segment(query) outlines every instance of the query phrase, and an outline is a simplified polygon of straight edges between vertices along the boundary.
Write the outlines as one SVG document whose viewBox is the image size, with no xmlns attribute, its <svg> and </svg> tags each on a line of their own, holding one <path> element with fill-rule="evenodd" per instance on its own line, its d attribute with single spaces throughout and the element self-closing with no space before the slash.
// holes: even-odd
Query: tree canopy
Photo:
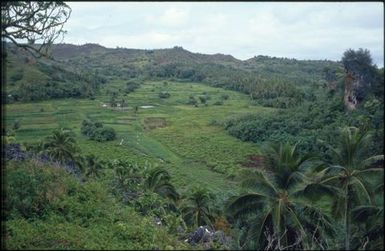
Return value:
<svg viewBox="0 0 385 251">
<path fill-rule="evenodd" d="M 373 64 L 373 61 L 371 57 L 370 52 L 368 49 L 363 49 L 361 48 L 357 50 L 349 49 L 345 51 L 342 58 L 342 62 L 346 70 L 355 74 L 358 74 L 371 68 Z"/>
<path fill-rule="evenodd" d="M 7 1 L 1 3 L 1 37 L 10 41 L 17 46 L 24 48 L 30 52 L 35 56 L 47 55 L 47 50 L 51 44 L 65 33 L 63 26 L 69 18 L 71 13 L 71 8 L 63 2 L 20 2 L 22 1 L 12 2 Z"/>
</svg>

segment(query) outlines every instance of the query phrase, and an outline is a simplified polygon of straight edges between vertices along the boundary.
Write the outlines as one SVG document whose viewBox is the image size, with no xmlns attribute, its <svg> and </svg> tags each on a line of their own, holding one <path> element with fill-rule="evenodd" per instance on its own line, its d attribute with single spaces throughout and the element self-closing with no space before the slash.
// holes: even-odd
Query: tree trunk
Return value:
<svg viewBox="0 0 385 251">
<path fill-rule="evenodd" d="M 345 227 L 345 250 L 350 250 L 350 207 L 349 202 L 350 186 L 348 185 L 346 186 L 345 197 L 345 215 L 344 219 Z"/>
</svg>

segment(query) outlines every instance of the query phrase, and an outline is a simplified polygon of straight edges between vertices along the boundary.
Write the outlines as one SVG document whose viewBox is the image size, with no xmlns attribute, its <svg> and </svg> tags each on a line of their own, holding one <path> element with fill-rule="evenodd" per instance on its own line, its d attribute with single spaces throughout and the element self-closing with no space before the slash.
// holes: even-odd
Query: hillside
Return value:
<svg viewBox="0 0 385 251">
<path fill-rule="evenodd" d="M 52 98 L 75 97 L 92 97 L 100 87 L 106 81 L 104 77 L 96 74 L 91 70 L 75 68 L 64 63 L 44 58 L 35 58 L 21 49 L 10 45 L 6 51 L 7 55 L 4 63 L 5 69 L 5 75 L 6 87 L 3 93 L 3 102 L 31 101 L 48 99 Z"/>
<path fill-rule="evenodd" d="M 329 68 L 342 72 L 341 67 L 339 63 L 331 61 L 307 60 L 300 60 L 260 56 L 243 61 L 235 58 L 230 55 L 217 54 L 211 55 L 190 52 L 180 47 L 168 49 L 143 50 L 118 48 L 114 49 L 106 48 L 96 44 L 87 44 L 79 46 L 68 44 L 56 44 L 51 47 L 54 61 L 45 59 L 36 60 L 22 51 L 9 46 L 7 62 L 7 96 L 11 95 L 16 98 L 12 99 L 8 98 L 10 102 L 19 100 L 19 96 L 24 100 L 38 100 L 61 97 L 89 97 L 94 95 L 100 85 L 115 78 L 126 79 L 136 78 L 157 79 L 169 79 L 200 82 L 213 86 L 221 87 L 245 93 L 254 96 L 258 96 L 257 89 L 266 87 L 274 92 L 282 86 L 292 89 L 296 92 L 301 92 L 300 89 L 321 85 L 324 81 L 324 69 Z M 37 90 L 39 85 L 63 90 L 59 93 L 48 93 L 38 94 Z M 32 97 L 22 91 L 24 90 L 36 94 Z M 24 71 L 34 73 L 23 75 Z"/>
</svg>

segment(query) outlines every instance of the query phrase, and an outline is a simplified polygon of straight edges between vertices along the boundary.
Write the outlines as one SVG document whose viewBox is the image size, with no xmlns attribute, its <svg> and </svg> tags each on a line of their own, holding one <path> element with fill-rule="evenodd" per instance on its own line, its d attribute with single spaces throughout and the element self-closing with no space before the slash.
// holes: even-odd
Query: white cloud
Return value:
<svg viewBox="0 0 385 251">
<path fill-rule="evenodd" d="M 230 54 L 241 59 L 246 59 L 260 54 L 281 57 L 293 57 L 301 59 L 325 59 L 339 60 L 346 48 L 368 48 L 371 52 L 375 61 L 379 65 L 383 65 L 383 54 L 384 48 L 383 5 L 379 3 L 366 3 L 362 2 L 348 3 L 324 3 L 296 2 L 292 3 L 243 2 L 152 2 L 100 2 L 86 3 L 70 2 L 73 11 L 70 19 L 65 27 L 68 31 L 64 42 L 82 43 L 87 42 L 95 42 L 108 47 L 153 48 L 164 48 L 179 45 L 194 52 Z"/>
<path fill-rule="evenodd" d="M 145 17 L 145 21 L 150 25 L 157 26 L 169 27 L 173 28 L 180 27 L 186 25 L 187 22 L 189 17 L 187 11 L 182 10 L 178 8 L 173 7 L 168 9 L 167 9 L 160 15 L 154 15 L 150 13 Z"/>
<path fill-rule="evenodd" d="M 187 20 L 188 16 L 187 12 L 180 9 L 174 8 L 170 8 L 165 11 L 164 14 L 159 17 L 150 16 L 151 23 L 156 22 L 166 26 L 177 27 L 185 25 Z"/>
</svg>

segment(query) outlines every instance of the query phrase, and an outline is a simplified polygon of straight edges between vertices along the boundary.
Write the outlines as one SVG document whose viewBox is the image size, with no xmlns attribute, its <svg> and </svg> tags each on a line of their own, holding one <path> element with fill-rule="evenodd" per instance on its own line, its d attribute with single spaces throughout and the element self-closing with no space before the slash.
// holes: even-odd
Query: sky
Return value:
<svg viewBox="0 0 385 251">
<path fill-rule="evenodd" d="M 348 49 L 366 48 L 370 50 L 374 63 L 381 67 L 384 65 L 384 4 L 380 2 L 289 2 L 154 2 L 66 2 L 72 9 L 71 16 L 63 28 L 68 31 L 62 42 L 75 44 L 96 43 L 109 48 L 121 47 L 125 48 L 148 49 L 171 48 L 175 46 L 181 46 L 188 51 L 210 54 L 220 53 L 229 54 L 239 59 L 243 60 L 260 55 L 301 59 L 321 59 L 340 60 L 344 51 Z"/>
</svg>

